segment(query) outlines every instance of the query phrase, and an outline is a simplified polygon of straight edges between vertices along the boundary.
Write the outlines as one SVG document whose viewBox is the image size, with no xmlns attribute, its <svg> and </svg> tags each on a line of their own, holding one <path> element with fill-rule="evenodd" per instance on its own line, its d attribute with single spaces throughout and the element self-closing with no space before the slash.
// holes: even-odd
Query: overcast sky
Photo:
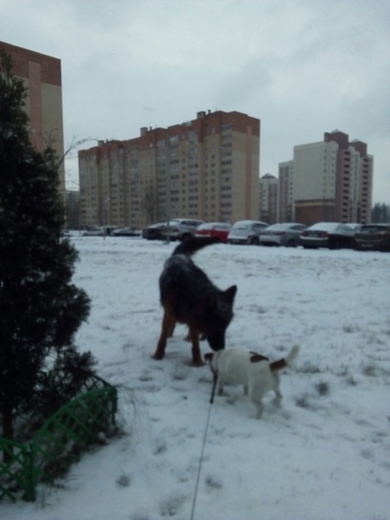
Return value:
<svg viewBox="0 0 390 520">
<path fill-rule="evenodd" d="M 368 144 L 368 153 L 374 155 L 374 179 L 373 202 L 390 202 L 390 0 L 4 0 L 0 0 L 0 40 L 61 59 L 62 75 L 65 148 L 75 139 L 91 138 L 124 140 L 139 136 L 140 127 L 165 127 L 195 119 L 197 111 L 208 110 L 239 111 L 261 119 L 261 176 L 268 173 L 278 176 L 278 162 L 292 159 L 294 145 L 323 141 L 323 133 L 338 129 Z M 67 188 L 78 188 L 77 151 L 66 162 Z M 92 141 L 82 147 L 87 148 L 96 144 Z"/>
</svg>

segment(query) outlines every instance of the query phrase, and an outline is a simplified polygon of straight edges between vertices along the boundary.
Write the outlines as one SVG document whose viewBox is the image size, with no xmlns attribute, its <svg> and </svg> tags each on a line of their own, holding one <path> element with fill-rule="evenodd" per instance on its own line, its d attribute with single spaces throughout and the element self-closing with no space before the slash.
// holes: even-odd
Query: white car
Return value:
<svg viewBox="0 0 390 520">
<path fill-rule="evenodd" d="M 296 247 L 300 242 L 300 236 L 303 231 L 308 227 L 304 225 L 297 223 L 282 223 L 278 224 L 274 224 L 266 228 L 261 232 L 260 237 L 260 243 L 263 245 L 275 245 L 279 246 L 282 245 L 288 247 Z"/>
<path fill-rule="evenodd" d="M 235 223 L 232 227 L 229 233 L 228 238 L 228 244 L 241 244 L 260 245 L 260 234 L 262 230 L 263 230 L 270 225 L 265 222 L 253 220 L 240 220 Z"/>
<path fill-rule="evenodd" d="M 169 230 L 169 236 L 170 240 L 179 240 L 184 241 L 189 238 L 194 237 L 197 229 L 205 221 L 197 219 L 187 219 L 175 218 L 170 221 Z M 163 237 L 166 238 L 168 237 L 168 227 L 162 230 Z"/>
<path fill-rule="evenodd" d="M 89 227 L 80 234 L 83 236 L 103 236 L 103 229 L 100 227 Z"/>
</svg>

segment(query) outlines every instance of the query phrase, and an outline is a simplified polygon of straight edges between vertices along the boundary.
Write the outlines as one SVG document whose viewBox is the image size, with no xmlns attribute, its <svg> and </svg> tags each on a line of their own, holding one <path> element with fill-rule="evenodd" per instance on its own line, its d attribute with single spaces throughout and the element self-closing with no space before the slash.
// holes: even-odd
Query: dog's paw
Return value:
<svg viewBox="0 0 390 520">
<path fill-rule="evenodd" d="M 226 403 L 230 404 L 230 405 L 234 406 L 237 400 L 238 400 L 238 396 L 234 395 L 230 395 L 226 397 Z"/>
</svg>

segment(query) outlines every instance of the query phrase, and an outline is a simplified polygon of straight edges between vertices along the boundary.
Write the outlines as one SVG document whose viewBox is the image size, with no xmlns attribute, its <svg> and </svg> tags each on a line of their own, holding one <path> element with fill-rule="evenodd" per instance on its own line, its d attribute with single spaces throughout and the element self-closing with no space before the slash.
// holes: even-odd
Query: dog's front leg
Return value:
<svg viewBox="0 0 390 520">
<path fill-rule="evenodd" d="M 256 419 L 260 419 L 262 415 L 264 409 L 263 405 L 261 401 L 259 403 L 259 401 L 255 403 L 254 403 L 256 407 L 257 411 L 256 415 Z"/>
<path fill-rule="evenodd" d="M 156 350 L 152 358 L 159 360 L 163 359 L 165 354 L 165 350 L 167 343 L 167 338 L 170 337 L 170 333 L 173 332 L 175 325 L 175 321 L 169 314 L 165 312 L 163 317 L 162 326 L 160 337 L 158 341 Z"/>
<path fill-rule="evenodd" d="M 194 327 L 190 326 L 189 327 L 189 335 L 191 339 L 192 345 L 192 352 L 193 362 L 195 366 L 202 366 L 205 364 L 202 360 L 201 355 L 199 341 L 199 333 Z"/>
<path fill-rule="evenodd" d="M 262 393 L 261 393 L 259 388 L 254 387 L 251 385 L 249 385 L 249 396 L 253 404 L 255 405 L 256 409 L 256 414 L 255 418 L 260 419 L 262 415 L 264 408 L 262 400 Z"/>
<path fill-rule="evenodd" d="M 167 338 L 168 337 L 169 338 L 173 337 L 176 324 L 176 322 L 172 320 L 172 322 L 169 327 L 168 334 Z"/>
<path fill-rule="evenodd" d="M 280 406 L 283 396 L 280 390 L 280 377 L 279 373 L 275 373 L 274 378 L 275 376 L 275 385 L 274 387 L 275 397 L 273 401 L 274 405 L 276 406 Z"/>
<path fill-rule="evenodd" d="M 273 401 L 273 402 L 275 406 L 279 406 L 281 405 L 281 401 L 283 397 L 279 389 L 279 387 L 278 387 L 274 389 L 275 393 L 275 397 Z"/>
</svg>

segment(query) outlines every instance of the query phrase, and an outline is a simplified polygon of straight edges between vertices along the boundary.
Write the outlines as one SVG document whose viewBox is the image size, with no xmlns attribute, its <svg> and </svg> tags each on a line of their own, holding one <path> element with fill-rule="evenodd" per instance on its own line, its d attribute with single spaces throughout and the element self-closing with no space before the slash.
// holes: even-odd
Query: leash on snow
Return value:
<svg viewBox="0 0 390 520">
<path fill-rule="evenodd" d="M 211 412 L 211 405 L 213 404 L 217 381 L 217 373 L 214 374 L 213 384 L 207 420 L 203 439 L 202 448 L 199 464 L 197 478 L 194 495 L 190 519 L 193 520 L 194 516 L 196 502 L 201 471 L 202 467 L 204 452 L 207 436 L 210 418 Z"/>
<path fill-rule="evenodd" d="M 213 404 L 214 400 L 214 398 L 218 377 L 217 373 L 214 373 L 213 381 L 212 394 L 211 392 L 210 404 Z"/>
</svg>

